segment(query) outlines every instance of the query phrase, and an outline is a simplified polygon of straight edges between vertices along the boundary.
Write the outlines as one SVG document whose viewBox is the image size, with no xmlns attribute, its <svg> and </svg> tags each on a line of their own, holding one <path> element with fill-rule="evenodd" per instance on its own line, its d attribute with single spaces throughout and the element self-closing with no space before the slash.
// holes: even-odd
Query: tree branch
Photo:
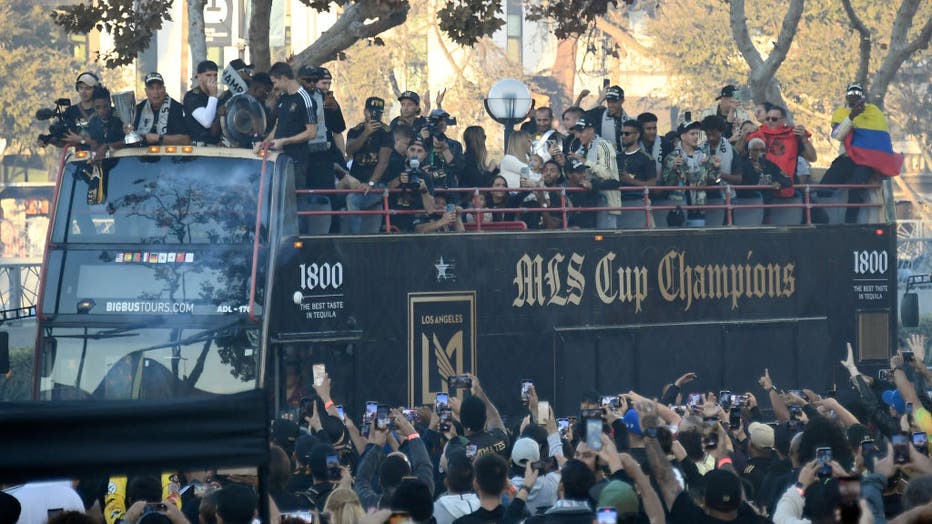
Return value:
<svg viewBox="0 0 932 524">
<path fill-rule="evenodd" d="M 774 75 L 784 61 L 793 42 L 804 7 L 805 0 L 790 0 L 790 4 L 784 17 L 779 35 L 776 44 L 765 62 L 761 75 L 769 77 Z"/>
<path fill-rule="evenodd" d="M 908 35 L 916 12 L 920 4 L 920 0 L 904 0 L 897 12 L 891 33 L 891 40 L 888 52 L 884 58 L 874 78 L 869 95 L 872 102 L 882 108 L 889 86 L 902 64 L 917 51 L 927 48 L 932 37 L 932 18 L 928 19 L 913 41 L 907 42 Z"/>
<path fill-rule="evenodd" d="M 855 80 L 859 82 L 867 89 L 867 80 L 872 48 L 872 39 L 870 31 L 855 11 L 851 4 L 851 0 L 841 0 L 842 4 L 851 24 L 852 28 L 859 33 L 860 37 L 859 44 L 859 62 Z"/>
<path fill-rule="evenodd" d="M 740 52 L 749 66 L 752 72 L 763 66 L 763 60 L 754 45 L 749 34 L 745 12 L 745 0 L 730 0 L 730 23 L 734 40 Z"/>
<path fill-rule="evenodd" d="M 310 64 L 319 65 L 336 59 L 340 53 L 360 40 L 373 37 L 387 30 L 402 24 L 407 18 L 410 7 L 407 2 L 393 3 L 389 9 L 377 0 L 361 0 L 348 7 L 332 27 L 323 33 L 320 38 L 295 56 L 295 64 Z M 375 17 L 375 21 L 367 24 L 367 20 Z"/>
<path fill-rule="evenodd" d="M 623 47 L 634 50 L 646 57 L 652 56 L 652 52 L 635 39 L 626 29 L 608 20 L 607 15 L 596 18 L 596 27 L 613 38 L 619 44 L 623 44 Z"/>
</svg>

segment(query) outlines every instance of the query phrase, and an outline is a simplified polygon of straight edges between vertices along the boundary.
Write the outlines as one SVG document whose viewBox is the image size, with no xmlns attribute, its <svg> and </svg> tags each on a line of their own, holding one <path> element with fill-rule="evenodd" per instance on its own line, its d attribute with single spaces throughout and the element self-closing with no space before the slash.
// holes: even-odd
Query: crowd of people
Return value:
<svg viewBox="0 0 932 524">
<path fill-rule="evenodd" d="M 397 96 L 401 114 L 389 120 L 385 115 L 386 101 L 378 96 L 367 97 L 359 124 L 349 128 L 332 90 L 333 77 L 327 68 L 276 63 L 266 72 L 255 72 L 238 58 L 229 64 L 265 111 L 267 128 L 256 133 L 254 147 L 262 143 L 286 153 L 294 160 L 296 188 L 315 191 L 300 195 L 299 210 L 356 212 L 383 209 L 383 193 L 390 189 L 391 230 L 403 232 L 463 231 L 470 221 L 523 222 L 531 229 L 582 228 L 616 229 L 624 205 L 643 205 L 647 186 L 651 199 L 686 208 L 690 224 L 702 224 L 705 210 L 694 207 L 722 200 L 727 192 L 736 197 L 760 196 L 764 204 L 799 195 L 793 185 L 810 183 L 810 163 L 818 159 L 805 125 L 791 121 L 786 108 L 766 102 L 754 106 L 753 114 L 742 108 L 735 85 L 724 86 L 713 104 L 699 112 L 696 120 L 689 111 L 673 130 L 661 135 L 655 113 L 628 114 L 624 109 L 625 93 L 619 85 L 606 85 L 590 108 L 581 107 L 589 92 L 585 91 L 557 122 L 551 107 L 532 107 L 520 129 L 510 134 L 500 162 L 486 147 L 486 131 L 478 125 L 465 126 L 461 142 L 451 136 L 457 119 L 442 108 L 443 92 L 432 102 L 409 90 Z M 167 94 L 163 77 L 156 71 L 145 76 L 145 99 L 137 105 L 134 122 L 124 124 L 113 112 L 110 93 L 91 72 L 81 73 L 75 83 L 80 99 L 66 111 L 71 120 L 87 123 L 80 129 L 69 130 L 59 143 L 92 150 L 98 158 L 126 146 L 125 134 L 134 133 L 137 145 L 230 145 L 220 123 L 235 98 L 230 90 L 220 94 L 217 63 L 207 60 L 197 65 L 196 85 L 178 102 Z M 823 183 L 868 183 L 890 173 L 871 159 L 863 157 L 851 137 L 887 126 L 879 108 L 866 102 L 864 87 L 854 82 L 846 88 L 846 105 L 833 115 L 833 138 L 841 142 L 840 154 L 823 179 Z M 385 229 L 385 217 L 353 213 L 333 216 L 304 216 L 301 226 L 304 233 L 375 233 Z M 571 212 L 564 226 L 562 214 L 546 209 L 561 206 L 601 210 Z M 850 203 L 863 202 L 864 191 L 851 190 Z M 493 188 L 488 192 L 449 192 L 457 188 Z M 858 207 L 850 207 L 845 218 L 850 222 L 857 220 Z M 325 193 L 335 189 L 356 189 L 350 195 Z M 736 191 L 730 185 L 759 187 Z M 821 220 L 821 210 L 815 210 L 814 220 Z"/>
<path fill-rule="evenodd" d="M 331 379 L 324 372 L 302 398 L 288 399 L 301 408 L 298 419 L 283 417 L 272 422 L 268 484 L 272 524 L 524 523 L 605 524 L 649 522 L 716 523 L 899 523 L 932 522 L 932 464 L 927 437 L 932 430 L 932 373 L 926 366 L 926 339 L 914 334 L 875 378 L 860 373 L 850 347 L 842 363 L 851 380 L 828 392 L 790 388 L 764 369 L 756 392 L 699 392 L 689 387 L 698 377 L 689 371 L 656 392 L 586 392 L 575 406 L 557 406 L 540 398 L 532 382 L 525 381 L 518 392 L 527 410 L 505 418 L 474 375 L 456 376 L 431 405 L 392 408 L 368 402 L 357 420 L 331 396 Z M 36 483 L 7 487 L 0 500 L 0 524 L 251 524 L 257 514 L 258 494 L 255 470 L 163 472 L 137 476 Z"/>
</svg>

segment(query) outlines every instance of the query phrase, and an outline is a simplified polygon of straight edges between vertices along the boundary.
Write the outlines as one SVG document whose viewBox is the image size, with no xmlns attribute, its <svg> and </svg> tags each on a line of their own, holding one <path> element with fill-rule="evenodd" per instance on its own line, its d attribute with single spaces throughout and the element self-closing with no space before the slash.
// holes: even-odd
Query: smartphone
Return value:
<svg viewBox="0 0 932 524">
<path fill-rule="evenodd" d="M 534 385 L 530 379 L 521 379 L 521 399 L 523 404 L 527 405 L 529 401 L 529 396 L 531 389 Z"/>
<path fill-rule="evenodd" d="M 378 406 L 378 402 L 372 401 L 367 401 L 366 405 L 366 409 L 363 418 L 365 423 L 371 423 L 375 421 Z"/>
<path fill-rule="evenodd" d="M 748 396 L 745 394 L 733 394 L 731 397 L 731 406 L 734 408 L 741 408 L 746 406 L 748 401 Z"/>
<path fill-rule="evenodd" d="M 446 206 L 446 213 L 454 213 L 455 211 L 455 204 L 451 203 L 448 203 Z"/>
<path fill-rule="evenodd" d="M 472 443 L 468 443 L 465 447 L 466 457 L 467 459 L 471 460 L 475 458 L 477 454 L 478 448 L 476 444 Z"/>
<path fill-rule="evenodd" d="M 818 476 L 823 477 L 830 477 L 832 473 L 831 463 L 832 459 L 832 451 L 830 447 L 818 447 L 816 450 L 816 458 L 819 465 Z"/>
<path fill-rule="evenodd" d="M 386 522 L 389 524 L 403 524 L 407 523 L 412 522 L 410 513 L 401 511 L 393 511 Z"/>
<path fill-rule="evenodd" d="M 873 439 L 864 439 L 860 444 L 860 449 L 862 456 L 866 462 L 869 458 L 875 455 L 878 451 L 877 445 Z"/>
<path fill-rule="evenodd" d="M 928 435 L 924 432 L 913 432 L 912 435 L 912 443 L 915 448 L 922 454 L 928 456 L 929 449 L 928 440 Z"/>
<path fill-rule="evenodd" d="M 688 408 L 684 405 L 680 405 L 682 406 L 672 406 L 671 408 L 677 415 L 682 416 L 680 417 L 686 416 Z"/>
<path fill-rule="evenodd" d="M 296 512 L 282 513 L 281 517 L 283 521 L 287 518 L 297 519 L 307 524 L 313 524 L 313 513 L 306 511 Z"/>
<path fill-rule="evenodd" d="M 549 401 L 538 401 L 537 423 L 540 425 L 544 425 L 549 421 L 550 411 L 550 406 Z"/>
<path fill-rule="evenodd" d="M 602 447 L 601 434 L 602 436 L 603 422 L 600 417 L 598 418 L 586 418 L 586 444 L 589 449 L 595 451 L 601 451 Z"/>
<path fill-rule="evenodd" d="M 376 425 L 377 429 L 383 430 L 388 428 L 390 421 L 389 417 L 390 411 L 389 407 L 386 405 L 378 405 L 377 408 L 376 421 Z"/>
<path fill-rule="evenodd" d="M 613 507 L 601 507 L 597 509 L 597 524 L 617 524 L 617 510 Z"/>
<path fill-rule="evenodd" d="M 313 368 L 313 374 L 314 386 L 318 387 L 322 385 L 326 374 L 326 369 L 324 364 L 314 364 L 312 370 Z"/>
<path fill-rule="evenodd" d="M 915 358 L 914 356 L 914 352 L 910 351 L 903 351 L 902 354 L 902 358 L 903 356 L 904 363 L 909 363 L 913 362 Z"/>
<path fill-rule="evenodd" d="M 903 433 L 896 433 L 891 438 L 891 442 L 893 446 L 894 460 L 894 464 L 907 464 L 909 461 L 909 437 Z"/>
<path fill-rule="evenodd" d="M 329 480 L 334 481 L 340 481 L 342 474 L 340 467 L 339 456 L 335 454 L 331 454 L 326 456 L 326 463 L 328 474 Z"/>
<path fill-rule="evenodd" d="M 610 85 L 610 79 L 608 78 L 604 78 L 603 81 L 602 86 L 603 84 L 603 88 L 608 88 Z"/>
<path fill-rule="evenodd" d="M 160 502 L 156 502 L 152 503 L 146 503 L 146 512 L 163 512 L 167 511 L 167 507 L 164 503 Z"/>
<path fill-rule="evenodd" d="M 439 413 L 449 408 L 449 394 L 441 392 L 436 394 L 435 401 L 435 410 Z"/>
<path fill-rule="evenodd" d="M 570 422 L 568 418 L 558 418 L 557 421 L 558 431 L 562 439 L 567 437 L 570 425 Z"/>
<path fill-rule="evenodd" d="M 728 410 L 731 406 L 732 398 L 731 400 L 732 395 L 731 391 L 725 390 L 719 392 L 718 401 L 719 405 Z"/>
<path fill-rule="evenodd" d="M 803 412 L 802 407 L 798 405 L 793 404 L 788 406 L 788 408 L 791 420 L 795 421 L 799 420 Z"/>
<path fill-rule="evenodd" d="M 703 404 L 703 401 L 701 393 L 692 393 L 688 395 L 688 400 L 687 404 L 690 406 L 699 406 Z"/>
<path fill-rule="evenodd" d="M 450 427 L 451 409 L 446 409 L 439 412 L 439 417 L 438 430 L 442 433 L 449 431 L 451 426 Z"/>
<path fill-rule="evenodd" d="M 341 421 L 345 421 L 345 410 L 343 405 L 337 405 L 336 408 L 339 417 Z"/>
<path fill-rule="evenodd" d="M 729 410 L 729 428 L 733 431 L 739 429 L 741 426 L 741 412 L 740 408 L 734 407 Z"/>
<path fill-rule="evenodd" d="M 891 371 L 890 369 L 882 369 L 878 371 L 878 380 L 886 382 L 893 382 Z"/>
<path fill-rule="evenodd" d="M 555 457 L 549 457 L 541 460 L 537 461 L 531 463 L 531 468 L 538 471 L 539 473 L 544 474 L 554 471 L 558 469 L 558 465 Z"/>
<path fill-rule="evenodd" d="M 448 389 L 452 390 L 459 389 L 470 389 L 472 385 L 471 379 L 469 375 L 458 375 L 454 376 L 450 376 L 448 379 Z"/>
<path fill-rule="evenodd" d="M 585 409 L 581 410 L 581 417 L 585 419 L 596 418 L 601 418 L 603 414 L 602 408 L 594 408 L 592 409 Z"/>
</svg>

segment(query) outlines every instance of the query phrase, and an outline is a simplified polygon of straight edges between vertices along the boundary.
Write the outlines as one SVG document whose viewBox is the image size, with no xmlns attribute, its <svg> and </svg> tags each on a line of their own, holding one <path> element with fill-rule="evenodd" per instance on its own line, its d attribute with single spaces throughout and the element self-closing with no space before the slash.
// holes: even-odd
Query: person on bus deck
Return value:
<svg viewBox="0 0 932 524">
<path fill-rule="evenodd" d="M 251 66 L 247 66 L 242 59 L 237 58 L 231 61 L 227 66 L 234 69 L 240 78 L 250 87 L 252 86 L 253 75 Z M 218 112 L 222 117 L 224 114 L 223 107 L 235 93 L 231 90 L 227 89 L 218 97 Z"/>
<path fill-rule="evenodd" d="M 622 123 L 622 141 L 623 149 L 616 156 L 618 167 L 619 178 L 623 186 L 637 186 L 644 187 L 656 185 L 657 177 L 654 160 L 644 151 L 641 145 L 641 125 L 638 120 L 630 119 Z M 621 193 L 622 199 L 632 201 L 643 201 L 643 191 L 626 191 Z"/>
<path fill-rule="evenodd" d="M 392 129 L 403 124 L 409 126 L 414 130 L 417 136 L 421 129 L 427 125 L 427 121 L 421 114 L 420 96 L 415 91 L 403 91 L 398 99 L 401 108 L 400 115 L 394 118 L 389 124 Z"/>
<path fill-rule="evenodd" d="M 218 67 L 216 63 L 210 60 L 203 60 L 197 66 L 197 86 L 190 90 L 184 95 L 183 102 L 187 127 L 195 145 L 217 145 L 220 141 L 221 135 L 220 122 L 218 118 Z"/>
<path fill-rule="evenodd" d="M 567 187 L 584 188 L 584 192 L 576 191 L 567 193 L 567 207 L 581 207 L 586 208 L 605 207 L 605 203 L 600 194 L 601 191 L 614 190 L 622 184 L 619 180 L 606 180 L 589 176 L 589 166 L 582 162 L 572 159 L 565 169 L 567 180 Z M 573 228 L 593 229 L 597 227 L 596 211 L 580 211 L 571 213 L 568 218 L 568 227 Z"/>
<path fill-rule="evenodd" d="M 452 205 L 452 200 L 449 201 L 452 206 L 448 206 L 448 195 L 446 194 L 436 194 L 434 197 L 433 213 L 426 215 L 420 215 L 415 218 L 415 231 L 419 233 L 446 232 L 464 232 L 465 228 L 462 220 L 463 210 L 460 206 Z"/>
<path fill-rule="evenodd" d="M 347 127 L 341 107 L 335 98 L 332 89 L 333 78 L 331 72 L 326 67 L 318 67 L 319 78 L 316 83 L 316 88 L 322 93 L 325 121 L 328 132 L 328 139 L 331 144 L 331 151 L 337 163 L 344 165 L 346 155 L 346 146 L 343 134 L 347 129 Z"/>
<path fill-rule="evenodd" d="M 323 94 L 316 84 L 323 75 L 319 67 L 305 65 L 298 70 L 298 81 L 310 95 L 314 103 L 313 109 L 316 115 L 316 132 L 306 144 L 309 152 L 307 174 L 309 188 L 331 190 L 336 187 L 334 179 L 334 156 L 331 150 L 332 136 L 327 126 Z M 332 231 L 332 226 L 339 223 L 341 217 L 327 216 L 316 216 L 303 219 L 310 234 L 324 234 Z M 341 209 L 344 205 L 345 197 L 341 194 L 321 194 L 312 196 L 312 209 L 320 211 L 324 210 Z M 337 172 L 337 176 L 342 179 L 342 175 Z"/>
<path fill-rule="evenodd" d="M 277 100 L 273 100 L 271 96 L 274 88 L 273 82 L 267 73 L 261 72 L 255 74 L 251 80 L 247 93 L 255 98 L 261 103 L 265 111 L 266 121 L 266 135 L 274 128 L 276 120 L 276 104 Z"/>
<path fill-rule="evenodd" d="M 113 114 L 113 108 L 111 104 L 111 95 L 109 90 L 102 86 L 96 86 L 92 96 L 95 114 L 91 118 L 88 124 L 88 142 L 96 153 L 97 158 L 101 158 L 109 151 L 124 147 L 124 139 L 123 122 Z"/>
<path fill-rule="evenodd" d="M 277 109 L 278 118 L 275 127 L 266 139 L 273 149 L 282 151 L 290 157 L 294 163 L 294 176 L 296 190 L 328 188 L 326 181 L 321 180 L 316 172 L 312 177 L 308 142 L 318 136 L 318 114 L 316 106 L 310 94 L 297 81 L 292 67 L 284 62 L 276 62 L 270 69 L 269 74 L 275 87 L 280 93 Z M 330 228 L 330 215 L 301 218 L 301 232 L 307 234 L 326 234 Z M 299 211 L 312 210 L 330 210 L 330 198 L 320 195 L 301 195 L 298 200 Z M 333 188 L 332 174 L 329 178 L 329 189 Z"/>
<path fill-rule="evenodd" d="M 658 132 L 658 118 L 654 113 L 646 112 L 638 115 L 637 120 L 641 125 L 641 140 L 643 151 L 649 155 L 655 162 L 657 176 L 661 175 L 663 160 L 664 156 L 672 151 L 674 147 L 673 143 L 669 141 Z"/>
<path fill-rule="evenodd" d="M 76 78 L 75 89 L 78 94 L 78 102 L 69 106 L 62 115 L 66 122 L 73 122 L 79 125 L 77 130 L 69 130 L 63 142 L 54 144 L 60 146 L 66 144 L 74 145 L 78 149 L 90 149 L 86 144 L 86 135 L 80 131 L 88 123 L 94 114 L 93 102 L 92 97 L 94 88 L 100 85 L 99 77 L 90 72 L 83 72 Z"/>
<path fill-rule="evenodd" d="M 136 118 L 133 126 L 136 131 L 144 140 L 140 142 L 140 146 L 151 145 L 186 145 L 192 142 L 187 128 L 182 104 L 168 96 L 162 75 L 157 72 L 149 72 L 144 79 L 146 98 L 136 106 Z"/>
<path fill-rule="evenodd" d="M 567 154 L 568 159 L 587 164 L 590 169 L 590 177 L 605 181 L 619 181 L 618 164 L 616 158 L 616 150 L 613 142 L 597 134 L 594 122 L 587 116 L 579 119 L 570 130 L 579 140 L 579 148 Z M 596 216 L 596 224 L 599 229 L 615 229 L 617 225 L 617 219 L 621 212 L 617 210 L 599 212 Z M 622 205 L 620 193 L 616 191 L 604 191 L 600 193 L 603 203 L 600 207 L 620 208 Z M 618 134 L 622 134 L 620 128 Z"/>
<path fill-rule="evenodd" d="M 347 135 L 346 152 L 352 159 L 350 174 L 368 187 L 367 193 L 353 193 L 346 196 L 347 210 L 367 210 L 379 207 L 382 201 L 385 184 L 382 180 L 384 174 L 388 167 L 394 144 L 390 129 L 382 120 L 384 109 L 384 99 L 377 97 L 370 97 L 366 99 L 364 110 L 364 121 L 350 129 Z M 365 220 L 362 215 L 346 216 L 344 232 L 356 234 L 361 232 L 374 233 L 378 231 L 378 221 Z M 366 231 L 361 230 L 364 222 L 370 227 L 375 226 L 374 230 L 370 229 Z"/>
<path fill-rule="evenodd" d="M 432 166 L 433 188 L 454 188 L 459 187 L 459 180 L 463 170 L 463 147 L 461 143 L 447 136 L 448 126 L 456 124 L 456 119 L 443 109 L 438 108 L 430 112 L 428 119 L 428 126 L 421 129 L 420 136 L 424 141 L 428 148 L 427 162 Z"/>
<path fill-rule="evenodd" d="M 798 183 L 797 173 L 798 163 L 797 157 L 801 156 L 810 162 L 816 162 L 817 154 L 810 140 L 811 134 L 802 124 L 789 125 L 787 118 L 787 113 L 784 107 L 771 105 L 767 112 L 766 121 L 757 131 L 748 135 L 748 142 L 755 137 L 761 138 L 767 146 L 767 159 L 777 164 L 780 168 L 794 183 Z M 791 198 L 794 194 L 794 189 L 790 187 L 778 191 L 776 196 L 780 198 Z"/>
<path fill-rule="evenodd" d="M 405 167 L 398 177 L 392 180 L 388 185 L 389 189 L 402 188 L 404 192 L 398 193 L 393 193 L 390 202 L 391 209 L 405 212 L 391 216 L 391 225 L 403 232 L 414 232 L 415 220 L 418 211 L 432 212 L 434 201 L 430 184 L 431 176 L 424 163 L 427 155 L 424 141 L 415 138 L 408 146 Z"/>
</svg>

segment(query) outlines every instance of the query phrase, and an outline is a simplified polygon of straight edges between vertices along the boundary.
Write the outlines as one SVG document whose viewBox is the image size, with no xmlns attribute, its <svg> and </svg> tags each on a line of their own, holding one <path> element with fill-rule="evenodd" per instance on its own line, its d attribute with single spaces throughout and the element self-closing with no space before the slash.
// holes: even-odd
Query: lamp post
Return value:
<svg viewBox="0 0 932 524">
<path fill-rule="evenodd" d="M 528 87 L 520 81 L 515 79 L 503 79 L 493 85 L 484 101 L 485 108 L 490 117 L 504 126 L 504 147 L 507 152 L 508 141 L 515 125 L 524 119 L 531 107 L 532 103 L 531 93 Z"/>
</svg>

